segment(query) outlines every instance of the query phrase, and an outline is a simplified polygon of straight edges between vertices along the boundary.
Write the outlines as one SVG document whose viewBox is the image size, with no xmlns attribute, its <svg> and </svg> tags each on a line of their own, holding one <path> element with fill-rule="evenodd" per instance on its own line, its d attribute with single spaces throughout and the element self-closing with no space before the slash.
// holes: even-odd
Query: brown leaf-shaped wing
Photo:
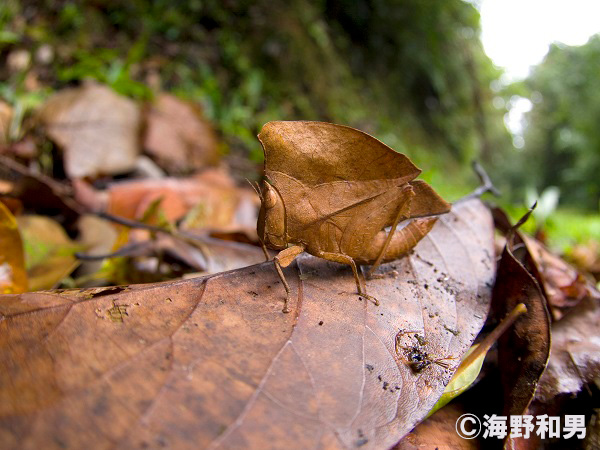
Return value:
<svg viewBox="0 0 600 450">
<path fill-rule="evenodd" d="M 272 173 L 270 180 L 279 192 L 287 192 L 289 201 L 285 204 L 287 232 L 294 240 L 307 243 L 308 252 L 315 253 L 319 251 L 332 252 L 342 252 L 354 258 L 359 257 L 366 247 L 371 244 L 375 235 L 384 228 L 391 225 L 406 196 L 402 191 L 402 185 L 397 185 L 394 180 L 340 181 L 325 183 L 312 187 L 283 173 Z"/>
<path fill-rule="evenodd" d="M 425 182 L 421 180 L 416 180 L 411 182 L 410 182 L 415 194 L 411 207 L 410 217 L 413 218 L 425 217 L 447 213 L 450 209 L 451 205 L 444 200 Z"/>
<path fill-rule="evenodd" d="M 421 171 L 405 156 L 396 152 L 378 140 L 363 132 L 349 127 L 321 122 L 299 121 L 274 121 L 264 125 L 258 137 L 263 146 L 265 154 L 265 172 L 268 178 L 272 172 L 282 172 L 308 185 L 316 185 L 328 182 L 339 181 L 395 179 L 400 184 L 405 183 L 417 177 Z"/>
<path fill-rule="evenodd" d="M 425 337 L 424 350 L 435 356 L 461 359 L 481 327 L 487 313 L 494 274 L 493 229 L 489 211 L 476 199 L 456 205 L 454 212 L 440 218 L 433 230 L 419 243 L 413 254 L 385 267 L 389 276 L 369 282 L 369 291 L 382 301 L 379 307 L 356 297 L 354 280 L 348 267 L 307 256 L 285 269 L 292 289 L 292 314 L 281 314 L 281 302 L 285 293 L 271 262 L 209 277 L 126 289 L 89 290 L 78 293 L 31 293 L 0 298 L 0 438 L 3 448 L 167 447 L 172 448 L 390 448 L 427 414 L 442 392 L 452 372 L 434 364 L 419 373 L 412 372 L 404 356 L 395 352 L 395 335 L 401 330 L 418 331 Z"/>
</svg>

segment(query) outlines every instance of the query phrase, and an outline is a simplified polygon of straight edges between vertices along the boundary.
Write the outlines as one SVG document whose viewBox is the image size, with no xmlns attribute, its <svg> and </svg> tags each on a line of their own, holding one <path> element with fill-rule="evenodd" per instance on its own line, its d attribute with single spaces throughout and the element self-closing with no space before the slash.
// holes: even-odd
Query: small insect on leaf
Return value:
<svg viewBox="0 0 600 450">
<path fill-rule="evenodd" d="M 414 374 L 418 374 L 433 364 L 437 365 L 445 369 L 449 369 L 451 365 L 445 361 L 456 359 L 453 357 L 448 357 L 436 358 L 425 350 L 425 346 L 427 343 L 426 339 L 415 331 L 404 331 L 402 330 L 396 334 L 395 343 L 395 351 L 398 356 L 403 356 L 409 366 Z M 401 341 L 404 335 L 410 335 L 416 341 L 407 346 L 401 345 Z"/>
<path fill-rule="evenodd" d="M 283 311 L 288 312 L 290 289 L 282 270 L 304 251 L 327 260 L 349 265 L 352 269 L 358 294 L 378 304 L 377 300 L 367 294 L 359 279 L 357 264 L 372 264 L 370 276 L 380 263 L 395 260 L 410 251 L 431 229 L 437 220 L 435 216 L 449 212 L 450 206 L 426 183 L 415 179 L 421 172 L 406 156 L 396 152 L 370 135 L 349 127 L 319 122 L 267 122 L 258 136 L 265 153 L 265 176 L 260 188 L 261 207 L 258 220 L 258 234 L 264 246 L 281 252 L 273 260 L 287 293 Z"/>
</svg>

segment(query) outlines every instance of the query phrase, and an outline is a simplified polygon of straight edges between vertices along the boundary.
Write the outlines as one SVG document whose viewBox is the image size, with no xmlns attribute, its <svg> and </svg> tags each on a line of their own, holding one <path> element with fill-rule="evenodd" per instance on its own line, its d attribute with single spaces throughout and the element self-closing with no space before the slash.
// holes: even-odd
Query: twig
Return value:
<svg viewBox="0 0 600 450">
<path fill-rule="evenodd" d="M 198 249 L 207 260 L 211 257 L 211 253 L 207 246 L 202 242 L 200 238 L 190 233 L 180 231 L 176 229 L 171 229 L 148 224 L 122 217 L 113 215 L 109 213 L 100 211 L 93 212 L 93 214 L 99 217 L 130 228 L 143 229 L 153 232 L 166 234 Z M 106 257 L 123 256 L 122 254 L 119 254 L 120 250 L 104 256 Z M 86 255 L 78 254 L 84 258 L 91 257 L 97 260 L 102 258 L 91 255 Z"/>
<path fill-rule="evenodd" d="M 479 198 L 484 194 L 488 192 L 492 193 L 494 196 L 498 197 L 501 195 L 499 190 L 494 186 L 491 180 L 488 175 L 484 169 L 477 161 L 472 161 L 472 167 L 478 177 L 480 181 L 480 186 L 475 189 L 472 193 L 460 199 L 459 201 L 462 201 L 473 198 Z"/>
<path fill-rule="evenodd" d="M 74 255 L 77 259 L 84 261 L 97 261 L 105 259 L 123 256 L 130 256 L 135 252 L 149 246 L 150 242 L 146 241 L 147 242 L 139 242 L 125 245 L 116 251 L 111 253 L 105 254 L 93 255 L 76 252 Z"/>
<path fill-rule="evenodd" d="M 145 223 L 114 215 L 106 212 L 98 211 L 93 213 L 99 217 L 118 224 L 126 226 L 130 228 L 143 229 L 155 232 L 160 232 L 170 234 L 174 232 L 166 228 L 154 225 L 146 224 Z"/>
</svg>

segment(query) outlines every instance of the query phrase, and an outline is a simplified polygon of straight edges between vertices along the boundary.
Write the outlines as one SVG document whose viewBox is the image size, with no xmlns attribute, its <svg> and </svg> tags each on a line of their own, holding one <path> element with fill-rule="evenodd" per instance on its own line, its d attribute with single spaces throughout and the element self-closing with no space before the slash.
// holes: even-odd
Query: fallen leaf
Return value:
<svg viewBox="0 0 600 450">
<path fill-rule="evenodd" d="M 104 286 L 108 283 L 126 284 L 136 282 L 152 282 L 168 280 L 173 278 L 199 276 L 232 270 L 265 261 L 264 253 L 259 247 L 240 242 L 226 241 L 201 234 L 197 235 L 188 232 L 156 233 L 149 241 L 148 230 L 130 230 L 127 239 L 119 240 L 119 246 L 114 238 L 104 241 L 109 244 L 113 243 L 110 248 L 103 246 L 103 251 L 91 248 L 83 255 L 78 255 L 84 262 L 77 275 L 89 275 L 82 281 L 93 281 L 93 285 L 99 285 L 99 280 L 104 280 Z M 112 234 L 116 233 L 112 224 L 107 224 Z M 102 259 L 99 255 L 105 255 Z"/>
<path fill-rule="evenodd" d="M 523 239 L 536 266 L 539 272 L 539 280 L 543 283 L 546 296 L 554 319 L 559 321 L 565 311 L 574 306 L 584 298 L 590 295 L 594 287 L 573 267 L 561 258 L 553 254 L 543 246 L 540 242 L 533 238 L 523 235 Z"/>
<path fill-rule="evenodd" d="M 94 188 L 92 185 L 83 179 L 76 178 L 72 180 L 73 196 L 75 200 L 89 211 L 105 211 L 107 208 L 109 196 L 108 192 Z"/>
<path fill-rule="evenodd" d="M 493 227 L 489 211 L 478 199 L 458 203 L 406 257 L 382 267 L 383 278 L 368 281 L 369 289 L 382 301 L 379 307 L 358 298 L 349 268 L 306 255 L 285 270 L 292 289 L 292 314 L 280 314 L 285 293 L 271 262 L 202 278 L 144 286 L 3 296 L 0 300 L 0 437 L 5 448 L 103 447 L 278 448 L 344 447 L 389 448 L 423 419 L 440 396 L 453 371 L 432 365 L 415 374 L 404 357 L 395 352 L 395 337 L 401 329 L 423 334 L 428 354 L 461 359 L 486 319 L 494 276 Z"/>
<path fill-rule="evenodd" d="M 25 267 L 25 262 L 23 244 L 16 220 L 13 215 L 3 202 L 0 202 L 0 293 L 9 294 L 15 294 L 27 291 L 28 283 Z"/>
<path fill-rule="evenodd" d="M 243 231 L 255 235 L 258 200 L 253 190 L 237 188 L 229 175 L 222 170 L 212 169 L 195 176 L 183 179 L 169 178 L 158 180 L 147 180 L 116 183 L 110 187 L 107 211 L 113 215 L 130 219 L 139 219 L 153 202 L 161 199 L 160 208 L 168 221 L 174 222 L 189 214 L 184 223 L 183 228 L 196 230 L 203 229 L 225 231 Z"/>
<path fill-rule="evenodd" d="M 567 312 L 561 320 L 552 324 L 552 339 L 549 361 L 536 389 L 535 396 L 528 408 L 527 414 L 537 417 L 541 415 L 561 416 L 570 410 L 575 414 L 587 413 L 584 399 L 589 398 L 592 406 L 596 404 L 592 392 L 588 386 L 596 381 L 600 370 L 600 337 L 597 324 L 600 323 L 600 297 L 597 292 L 595 297 L 588 297 Z M 528 439 L 515 440 L 514 448 L 521 450 L 535 450 L 550 442 L 547 438 L 542 442 L 539 436 L 534 434 Z M 589 420 L 586 439 L 594 439 L 590 435 L 593 431 L 593 420 Z M 583 448 L 597 448 L 593 446 Z"/>
<path fill-rule="evenodd" d="M 29 289 L 33 291 L 52 288 L 77 267 L 78 263 L 74 256 L 75 252 L 82 250 L 82 246 L 76 244 L 69 238 L 62 227 L 55 221 L 47 217 L 41 216 L 26 215 L 18 218 L 19 229 L 22 233 L 26 257 L 26 267 L 29 280 Z"/>
<path fill-rule="evenodd" d="M 34 160 L 38 157 L 39 153 L 38 145 L 34 137 L 29 135 L 27 135 L 18 141 L 11 143 L 8 149 L 8 153 L 21 160 L 27 160 L 29 161 Z"/>
<path fill-rule="evenodd" d="M 164 250 L 185 262 L 191 267 L 206 274 L 217 273 L 245 267 L 265 261 L 264 252 L 257 246 L 230 241 L 225 241 L 201 235 L 191 236 L 190 240 L 186 241 L 167 235 L 158 236 L 156 248 Z"/>
<path fill-rule="evenodd" d="M 522 259 L 526 268 L 535 278 L 541 289 L 554 320 L 559 320 L 565 312 L 591 293 L 595 288 L 588 280 L 573 267 L 561 258 L 550 252 L 540 241 L 518 231 L 515 236 L 516 242 L 524 250 L 520 250 L 524 255 Z M 492 211 L 496 227 L 505 234 L 511 229 L 510 220 L 506 212 L 499 208 L 494 208 Z"/>
<path fill-rule="evenodd" d="M 597 281 L 600 281 L 600 241 L 595 239 L 591 239 L 586 242 L 573 246 L 569 255 L 569 259 L 580 269 L 593 275 Z"/>
<path fill-rule="evenodd" d="M 119 174 L 133 169 L 140 150 L 139 139 L 141 124 L 141 112 L 135 102 L 119 95 L 106 86 L 95 84 L 87 84 L 82 87 L 67 89 L 54 94 L 39 111 L 39 120 L 44 126 L 48 136 L 64 150 L 64 165 L 67 175 L 71 178 L 93 177 L 103 174 Z"/>
<path fill-rule="evenodd" d="M 171 95 L 163 93 L 157 96 L 147 113 L 144 147 L 148 153 L 155 157 L 162 166 L 172 173 L 190 173 L 217 163 L 219 158 L 218 143 L 215 132 L 209 122 L 205 119 L 199 106 L 179 99 Z"/>
<path fill-rule="evenodd" d="M 493 292 L 493 308 L 497 315 L 504 316 L 520 303 L 525 304 L 527 311 L 508 332 L 502 335 L 498 342 L 498 364 L 504 392 L 504 415 L 525 415 L 534 396 L 536 388 L 548 361 L 550 350 L 550 318 L 543 292 L 535 278 L 526 267 L 534 267 L 533 260 L 523 245 L 521 236 L 514 227 L 507 237 L 507 242 L 498 265 L 497 277 Z M 505 441 L 505 447 L 512 449 L 522 448 L 526 443 L 524 439 L 507 437 Z M 519 243 L 524 254 L 520 261 L 514 255 L 515 242 Z M 525 222 L 531 211 L 518 223 Z"/>
<path fill-rule="evenodd" d="M 538 389 L 536 393 L 536 400 L 545 403 L 549 403 L 559 396 L 568 396 L 579 393 L 586 384 L 593 382 L 600 372 L 600 332 L 599 328 L 600 320 L 600 294 L 596 291 L 593 296 L 589 296 L 582 301 L 559 321 L 554 323 L 552 327 L 552 338 L 551 355 L 545 372 L 540 380 Z"/>
</svg>

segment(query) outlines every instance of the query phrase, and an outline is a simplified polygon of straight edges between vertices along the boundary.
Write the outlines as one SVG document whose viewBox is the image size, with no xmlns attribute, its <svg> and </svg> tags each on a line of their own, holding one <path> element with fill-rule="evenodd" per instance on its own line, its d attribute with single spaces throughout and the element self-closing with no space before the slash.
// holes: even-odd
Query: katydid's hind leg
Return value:
<svg viewBox="0 0 600 450">
<path fill-rule="evenodd" d="M 339 253 L 320 252 L 317 256 L 327 260 L 340 263 L 350 265 L 351 269 L 352 267 L 353 274 L 357 288 L 358 294 L 362 297 L 371 301 L 378 306 L 379 302 L 376 298 L 367 294 L 365 290 L 362 289 L 358 272 L 357 266 L 355 262 L 350 256 Z"/>
<path fill-rule="evenodd" d="M 304 251 L 304 247 L 300 246 L 293 246 L 287 248 L 283 250 L 273 259 L 276 270 L 284 287 L 286 291 L 286 297 L 282 311 L 284 313 L 289 313 L 289 302 L 291 290 L 283 273 L 282 267 L 286 267 L 293 262 L 293 261 L 298 255 Z"/>
<path fill-rule="evenodd" d="M 369 279 L 373 278 L 373 274 L 382 261 L 389 246 L 398 224 L 401 220 L 409 218 L 411 209 L 412 199 L 415 195 L 413 188 L 408 184 L 400 191 L 400 195 L 407 196 L 400 207 L 392 225 L 391 229 L 382 247 L 376 260 L 373 264 L 367 275 Z"/>
</svg>

